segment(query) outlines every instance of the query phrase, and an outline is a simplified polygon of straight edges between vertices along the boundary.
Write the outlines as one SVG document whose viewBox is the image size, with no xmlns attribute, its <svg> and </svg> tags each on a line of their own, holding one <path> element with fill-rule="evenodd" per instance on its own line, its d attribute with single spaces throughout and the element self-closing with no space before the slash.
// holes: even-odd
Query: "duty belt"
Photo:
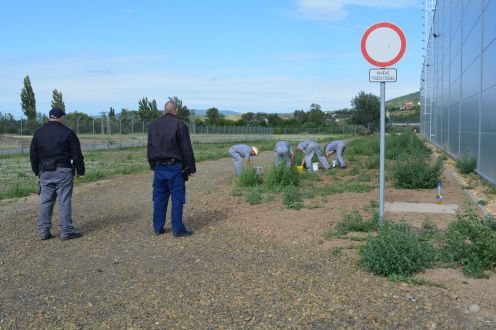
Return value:
<svg viewBox="0 0 496 330">
<path fill-rule="evenodd" d="M 182 164 L 182 162 L 176 159 L 172 158 L 165 158 L 167 159 L 162 159 L 157 161 L 156 164 L 161 165 L 167 165 Z"/>
</svg>

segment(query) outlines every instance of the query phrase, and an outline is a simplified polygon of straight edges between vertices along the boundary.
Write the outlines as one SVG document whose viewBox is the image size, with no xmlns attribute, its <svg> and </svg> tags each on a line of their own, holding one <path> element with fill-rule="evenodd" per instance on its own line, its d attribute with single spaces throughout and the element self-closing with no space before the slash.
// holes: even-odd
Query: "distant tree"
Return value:
<svg viewBox="0 0 496 330">
<path fill-rule="evenodd" d="M 56 89 L 53 90 L 53 95 L 51 105 L 52 108 L 57 108 L 63 110 L 65 113 L 65 104 L 64 104 L 62 92 L 61 92 Z"/>
<path fill-rule="evenodd" d="M 252 112 L 248 112 L 241 115 L 241 117 L 240 121 L 242 125 L 245 125 L 252 126 L 256 124 L 256 114 Z"/>
<path fill-rule="evenodd" d="M 138 101 L 138 115 L 141 120 L 150 121 L 160 117 L 161 114 L 157 107 L 156 101 L 155 100 L 149 101 L 147 97 L 144 97 Z"/>
<path fill-rule="evenodd" d="M 325 124 L 326 114 L 321 110 L 321 106 L 318 104 L 313 103 L 310 105 L 310 109 L 307 115 L 307 120 L 312 123 L 316 126 L 321 126 Z"/>
<path fill-rule="evenodd" d="M 76 111 L 66 114 L 66 120 L 69 121 L 76 121 L 78 120 L 88 122 L 93 120 L 93 118 L 89 115 L 85 113 Z"/>
<path fill-rule="evenodd" d="M 283 124 L 284 121 L 283 120 L 278 114 L 269 114 L 267 115 L 268 125 L 271 127 L 277 127 Z"/>
<path fill-rule="evenodd" d="M 378 124 L 380 119 L 380 98 L 373 94 L 360 91 L 357 96 L 356 96 L 351 100 L 351 104 L 354 109 L 352 112 L 352 122 L 359 125 Z"/>
<path fill-rule="evenodd" d="M 108 115 L 110 117 L 108 118 L 115 119 L 115 111 L 113 107 L 110 107 Z"/>
<path fill-rule="evenodd" d="M 220 120 L 223 116 L 222 115 L 218 109 L 214 107 L 210 108 L 206 111 L 207 123 L 209 125 L 218 125 Z"/>
<path fill-rule="evenodd" d="M 136 120 L 139 118 L 138 113 L 137 111 L 128 109 L 126 108 L 122 108 L 120 113 L 119 115 L 119 119 L 123 121 L 127 121 Z"/>
<path fill-rule="evenodd" d="M 302 124 L 307 121 L 307 115 L 304 110 L 295 110 L 293 113 L 293 117 L 299 122 Z"/>
<path fill-rule="evenodd" d="M 30 79 L 28 75 L 24 79 L 24 86 L 21 91 L 20 98 L 21 96 L 21 106 L 24 114 L 29 120 L 36 119 L 36 104 L 35 95 L 31 85 Z"/>
</svg>

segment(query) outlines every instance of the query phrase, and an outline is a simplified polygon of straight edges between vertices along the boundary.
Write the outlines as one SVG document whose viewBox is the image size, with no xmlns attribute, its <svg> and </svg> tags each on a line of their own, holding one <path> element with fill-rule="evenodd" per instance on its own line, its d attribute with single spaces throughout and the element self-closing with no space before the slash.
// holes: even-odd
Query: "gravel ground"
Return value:
<svg viewBox="0 0 496 330">
<path fill-rule="evenodd" d="M 74 216 L 77 225 L 84 235 L 82 239 L 64 242 L 57 239 L 42 242 L 37 239 L 36 224 L 37 197 L 30 197 L 3 207 L 0 221 L 0 329 L 21 328 L 173 328 L 183 329 L 300 328 L 323 329 L 338 328 L 379 329 L 492 328 L 495 324 L 480 318 L 452 299 L 442 289 L 389 282 L 383 278 L 371 275 L 356 265 L 356 254 L 347 251 L 341 256 L 334 256 L 329 251 L 315 248 L 315 244 L 286 242 L 258 235 L 242 226 L 233 226 L 232 211 L 236 206 L 228 194 L 232 180 L 230 159 L 200 163 L 198 175 L 188 183 L 188 202 L 185 212 L 185 222 L 195 230 L 195 236 L 175 239 L 169 235 L 153 236 L 151 225 L 151 174 L 129 175 L 78 187 L 74 199 Z M 261 161 L 269 160 L 272 153 L 265 153 Z"/>
</svg>

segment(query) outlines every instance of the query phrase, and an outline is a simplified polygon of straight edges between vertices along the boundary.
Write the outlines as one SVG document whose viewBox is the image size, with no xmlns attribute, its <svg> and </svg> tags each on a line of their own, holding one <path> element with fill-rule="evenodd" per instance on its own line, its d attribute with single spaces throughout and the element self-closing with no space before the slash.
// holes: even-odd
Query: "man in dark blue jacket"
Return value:
<svg viewBox="0 0 496 330">
<path fill-rule="evenodd" d="M 40 207 L 38 221 L 39 234 L 41 240 L 51 239 L 52 216 L 54 205 L 57 198 L 59 202 L 60 225 L 60 236 L 62 240 L 72 239 L 81 237 L 80 233 L 74 227 L 72 217 L 72 197 L 74 169 L 81 178 L 85 173 L 84 157 L 81 152 L 81 146 L 78 138 L 72 129 L 64 125 L 65 112 L 60 109 L 55 108 L 49 111 L 49 122 L 35 132 L 30 147 L 30 158 L 32 170 L 39 177 L 40 191 Z"/>
<path fill-rule="evenodd" d="M 171 217 L 172 227 L 172 233 L 173 237 L 188 236 L 194 233 L 184 226 L 182 219 L 183 213 L 183 206 L 185 202 L 185 181 L 196 172 L 195 160 L 190 138 L 188 126 L 181 119 L 177 117 L 179 109 L 177 105 L 171 98 L 165 105 L 165 114 L 151 124 L 148 133 L 147 156 L 151 168 L 154 172 L 154 180 L 153 199 L 154 203 L 153 222 L 154 231 L 156 235 L 160 235 L 164 233 L 164 228 L 169 197 L 171 197 L 172 203 Z"/>
</svg>

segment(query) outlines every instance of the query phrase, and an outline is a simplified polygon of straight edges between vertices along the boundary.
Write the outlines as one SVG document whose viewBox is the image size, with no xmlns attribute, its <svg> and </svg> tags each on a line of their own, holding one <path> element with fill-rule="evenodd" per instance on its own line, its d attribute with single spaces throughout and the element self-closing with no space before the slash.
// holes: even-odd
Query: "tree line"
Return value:
<svg viewBox="0 0 496 330">
<path fill-rule="evenodd" d="M 272 113 L 254 112 L 243 113 L 239 118 L 228 118 L 216 107 L 209 108 L 204 117 L 197 117 L 194 110 L 189 109 L 177 95 L 172 98 L 179 108 L 179 116 L 187 122 L 199 125 L 232 126 L 256 126 L 280 128 L 312 128 L 327 127 L 337 124 L 355 124 L 374 129 L 378 125 L 380 114 L 379 115 L 380 101 L 378 96 L 360 91 L 351 101 L 351 108 L 330 112 L 324 112 L 319 104 L 312 103 L 307 110 L 299 109 L 288 115 L 281 115 Z M 118 114 L 112 106 L 106 111 L 101 113 L 102 117 L 107 115 L 109 120 L 119 120 L 128 121 L 132 120 L 151 121 L 163 115 L 163 110 L 158 107 L 156 100 L 143 97 L 138 100 L 137 110 L 122 108 Z M 20 96 L 22 110 L 27 119 L 25 123 L 26 132 L 32 131 L 47 119 L 45 114 L 37 113 L 35 94 L 33 90 L 29 76 L 25 76 Z M 0 133 L 16 133 L 19 128 L 19 124 L 10 113 L 2 114 L 0 111 Z M 54 88 L 52 95 L 51 107 L 66 110 L 62 92 Z M 66 114 L 66 119 L 87 121 L 94 120 L 92 116 L 83 112 L 73 111 Z"/>
</svg>

